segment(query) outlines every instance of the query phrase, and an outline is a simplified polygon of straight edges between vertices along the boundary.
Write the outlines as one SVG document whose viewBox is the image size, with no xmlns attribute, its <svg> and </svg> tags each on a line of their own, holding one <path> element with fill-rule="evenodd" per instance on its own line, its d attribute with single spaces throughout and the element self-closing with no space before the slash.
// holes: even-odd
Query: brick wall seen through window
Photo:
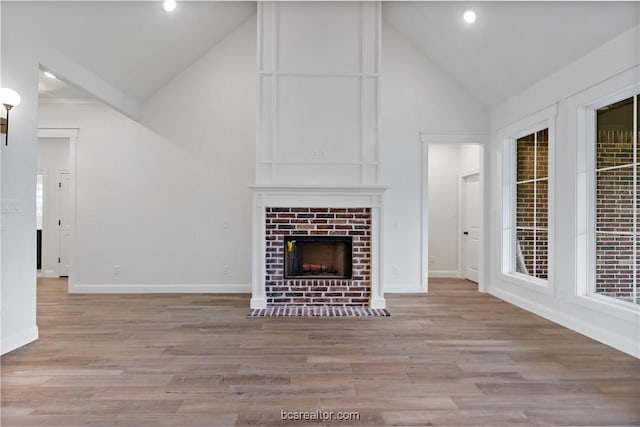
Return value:
<svg viewBox="0 0 640 427">
<path fill-rule="evenodd" d="M 516 139 L 516 252 L 516 272 L 541 279 L 548 279 L 548 195 L 549 179 L 548 170 L 549 132 L 547 128 Z"/>
<path fill-rule="evenodd" d="M 637 107 L 638 95 L 606 106 L 596 111 L 597 120 L 595 158 L 595 293 L 631 302 L 640 303 L 638 287 L 640 264 L 639 228 L 638 221 L 640 216 L 639 205 L 640 194 L 639 165 L 639 148 L 638 122 L 640 122 L 640 112 Z"/>
</svg>

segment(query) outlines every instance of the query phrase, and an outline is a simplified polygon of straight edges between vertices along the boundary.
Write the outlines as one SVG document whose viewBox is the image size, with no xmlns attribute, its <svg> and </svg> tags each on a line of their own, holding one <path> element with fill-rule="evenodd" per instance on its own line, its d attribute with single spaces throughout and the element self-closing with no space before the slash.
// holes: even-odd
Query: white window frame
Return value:
<svg viewBox="0 0 640 427">
<path fill-rule="evenodd" d="M 578 158 L 577 215 L 576 253 L 578 261 L 576 275 L 576 295 L 581 304 L 605 313 L 613 312 L 624 318 L 637 320 L 636 316 L 640 311 L 640 305 L 608 296 L 600 295 L 595 292 L 596 284 L 596 151 L 596 111 L 603 107 L 640 94 L 640 84 L 635 84 L 583 105 L 578 108 L 578 141 L 584 141 L 584 144 L 578 144 Z M 634 122 L 638 114 L 634 109 Z"/>
<path fill-rule="evenodd" d="M 554 291 L 555 227 L 554 213 L 555 185 L 555 124 L 557 113 L 557 105 L 554 104 L 511 125 L 499 132 L 503 142 L 502 157 L 502 245 L 501 274 L 503 279 L 510 283 L 543 293 L 553 295 Z M 520 273 L 516 271 L 515 249 L 516 235 L 516 171 L 517 167 L 516 152 L 516 143 L 517 139 L 544 129 L 548 129 L 549 137 L 548 146 L 548 272 L 546 280 Z"/>
</svg>

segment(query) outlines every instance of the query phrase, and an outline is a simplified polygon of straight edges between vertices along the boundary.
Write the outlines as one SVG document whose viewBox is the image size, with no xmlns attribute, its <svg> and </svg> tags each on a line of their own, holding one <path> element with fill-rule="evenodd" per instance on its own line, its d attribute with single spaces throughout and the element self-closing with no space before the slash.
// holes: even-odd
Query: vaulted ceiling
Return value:
<svg viewBox="0 0 640 427">
<path fill-rule="evenodd" d="M 383 18 L 403 35 L 420 51 L 488 108 L 492 107 L 639 23 L 640 11 L 638 2 L 384 2 Z M 69 1 L 20 2 L 2 1 L 2 19 L 22 19 L 32 32 L 119 90 L 142 102 L 200 57 L 239 25 L 255 13 L 255 2 L 180 1 L 175 12 L 166 14 L 159 1 Z M 475 9 L 478 17 L 476 24 L 468 25 L 462 21 L 462 13 L 469 8 Z M 43 91 L 48 97 L 65 96 L 64 87 Z M 638 52 L 620 52 L 621 55 L 638 55 Z"/>
<path fill-rule="evenodd" d="M 255 2 L 217 2 L 203 1 L 181 2 L 173 13 L 164 12 L 160 1 L 38 1 L 2 1 L 2 19 L 21 19 L 37 37 L 41 38 L 109 83 L 140 102 L 144 101 L 172 78 L 195 61 L 255 12 Z"/>
<path fill-rule="evenodd" d="M 640 20 L 640 3 L 636 2 L 514 2 L 389 2 L 384 4 L 383 13 L 384 18 L 426 55 L 485 105 L 491 107 L 496 105 L 638 24 Z M 472 25 L 466 24 L 461 17 L 466 9 L 474 9 L 478 20 Z M 620 52 L 621 55 L 638 55 L 638 52 Z"/>
</svg>

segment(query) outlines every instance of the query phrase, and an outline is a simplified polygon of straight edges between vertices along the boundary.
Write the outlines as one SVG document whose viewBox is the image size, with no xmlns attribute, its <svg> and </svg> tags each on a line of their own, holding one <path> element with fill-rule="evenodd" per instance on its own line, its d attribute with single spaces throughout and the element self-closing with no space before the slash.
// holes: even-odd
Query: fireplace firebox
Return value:
<svg viewBox="0 0 640 427">
<path fill-rule="evenodd" d="M 352 236 L 306 236 L 292 235 L 284 237 L 284 279 L 316 279 L 320 278 L 343 279 L 352 279 Z"/>
</svg>

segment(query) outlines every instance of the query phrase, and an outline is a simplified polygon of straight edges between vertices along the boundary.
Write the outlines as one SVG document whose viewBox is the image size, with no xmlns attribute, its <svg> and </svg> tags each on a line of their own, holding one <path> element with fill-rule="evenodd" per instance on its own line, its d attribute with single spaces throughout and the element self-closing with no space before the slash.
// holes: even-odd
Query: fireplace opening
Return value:
<svg viewBox="0 0 640 427">
<path fill-rule="evenodd" d="M 292 278 L 301 279 L 330 278 L 335 279 L 352 279 L 352 237 L 348 236 L 285 236 L 284 243 L 285 260 L 284 265 L 284 279 Z"/>
</svg>

